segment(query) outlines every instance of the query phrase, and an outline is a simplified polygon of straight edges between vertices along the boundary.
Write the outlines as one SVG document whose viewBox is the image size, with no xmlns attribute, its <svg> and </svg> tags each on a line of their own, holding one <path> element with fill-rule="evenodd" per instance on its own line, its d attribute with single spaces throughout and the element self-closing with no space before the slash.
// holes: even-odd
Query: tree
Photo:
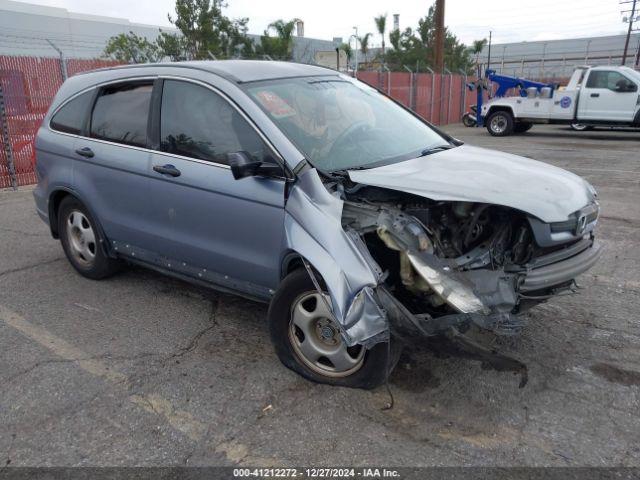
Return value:
<svg viewBox="0 0 640 480">
<path fill-rule="evenodd" d="M 129 63 L 143 63 L 159 61 L 163 55 L 156 43 L 148 41 L 145 37 L 139 36 L 131 31 L 127 34 L 119 34 L 110 38 L 104 50 L 104 55 L 110 57 L 114 58 L 119 61 Z"/>
<path fill-rule="evenodd" d="M 179 29 L 184 39 L 184 46 L 188 57 L 194 59 L 206 59 L 213 55 L 223 57 L 232 57 L 239 50 L 253 50 L 253 44 L 247 35 L 247 28 L 248 18 L 230 19 L 223 14 L 222 9 L 228 5 L 221 0 L 176 0 L 175 18 L 168 14 L 169 21 Z"/>
<path fill-rule="evenodd" d="M 400 51 L 400 41 L 401 35 L 399 30 L 393 30 L 389 35 L 390 42 L 392 46 L 395 51 Z"/>
<path fill-rule="evenodd" d="M 342 43 L 339 48 L 343 51 L 344 51 L 347 58 L 348 63 L 349 62 L 352 56 L 352 49 L 350 44 L 348 43 Z"/>
<path fill-rule="evenodd" d="M 182 35 L 174 33 L 168 33 L 161 30 L 159 35 L 156 40 L 159 49 L 163 57 L 169 57 L 173 61 L 186 60 L 186 43 L 184 38 Z"/>
<path fill-rule="evenodd" d="M 261 37 L 260 45 L 257 50 L 259 54 L 266 55 L 279 59 L 288 60 L 292 59 L 293 47 L 293 33 L 298 19 L 294 19 L 287 22 L 281 19 L 270 24 Z M 277 36 L 270 36 L 271 31 Z"/>
<path fill-rule="evenodd" d="M 477 65 L 479 61 L 479 56 L 482 51 L 487 44 L 488 42 L 486 38 L 485 38 L 481 40 L 477 40 L 473 41 L 471 46 L 469 50 L 472 55 L 475 55 L 475 64 Z"/>
<path fill-rule="evenodd" d="M 382 55 L 384 58 L 385 52 L 385 40 L 386 26 L 387 14 L 385 13 L 384 15 L 380 15 L 374 18 L 374 19 L 378 33 L 381 35 L 382 44 Z"/>
<path fill-rule="evenodd" d="M 401 69 L 403 65 L 426 65 L 426 59 L 433 58 L 435 38 L 435 9 L 432 5 L 428 11 L 427 15 L 419 20 L 417 29 L 408 28 L 401 32 L 393 30 L 389 35 L 393 50 L 387 52 L 386 58 L 388 63 L 395 69 Z M 472 60 L 470 56 L 470 50 L 452 33 L 445 28 L 444 51 L 444 59 L 446 67 L 452 71 L 463 70 L 469 72 L 472 66 Z"/>
<path fill-rule="evenodd" d="M 360 37 L 359 36 L 360 47 L 363 54 L 364 55 L 365 63 L 367 63 L 367 57 L 369 49 L 369 40 L 372 34 L 367 32 L 364 36 Z"/>
</svg>

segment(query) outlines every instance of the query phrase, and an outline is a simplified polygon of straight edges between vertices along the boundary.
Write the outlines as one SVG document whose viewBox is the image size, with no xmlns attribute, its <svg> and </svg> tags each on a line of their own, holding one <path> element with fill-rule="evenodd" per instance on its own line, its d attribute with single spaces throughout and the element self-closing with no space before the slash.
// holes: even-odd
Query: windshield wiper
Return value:
<svg viewBox="0 0 640 480">
<path fill-rule="evenodd" d="M 448 150 L 454 148 L 454 145 L 447 144 L 449 145 L 442 145 L 434 147 L 430 147 L 425 149 L 421 151 L 419 157 L 426 156 L 441 151 Z"/>
</svg>

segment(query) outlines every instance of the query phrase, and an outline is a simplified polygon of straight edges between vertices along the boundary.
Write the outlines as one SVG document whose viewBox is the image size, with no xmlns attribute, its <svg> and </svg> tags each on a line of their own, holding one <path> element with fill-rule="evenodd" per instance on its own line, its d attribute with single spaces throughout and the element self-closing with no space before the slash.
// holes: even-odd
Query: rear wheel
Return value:
<svg viewBox="0 0 640 480">
<path fill-rule="evenodd" d="M 533 125 L 532 123 L 526 122 L 517 122 L 514 127 L 514 132 L 517 133 L 523 133 L 531 129 Z"/>
<path fill-rule="evenodd" d="M 85 206 L 75 197 L 67 196 L 61 202 L 58 211 L 58 231 L 63 249 L 70 263 L 83 276 L 93 279 L 102 279 L 116 272 L 119 266 L 119 261 L 106 256 L 102 247 L 100 235 L 95 221 L 91 216 Z"/>
<path fill-rule="evenodd" d="M 513 133 L 514 125 L 514 119 L 510 112 L 506 111 L 497 111 L 491 114 L 490 114 L 486 121 L 486 128 L 492 136 L 507 136 Z"/>
<path fill-rule="evenodd" d="M 569 125 L 573 130 L 578 131 L 586 131 L 591 130 L 594 128 L 591 126 L 578 123 L 573 123 Z"/>
<path fill-rule="evenodd" d="M 360 345 L 347 346 L 329 308 L 330 298 L 324 291 L 322 295 L 317 291 L 306 269 L 298 269 L 288 275 L 283 281 L 271 302 L 268 315 L 271 338 L 279 358 L 284 365 L 311 381 L 348 387 L 369 389 L 374 388 L 385 380 L 387 372 L 395 362 L 397 350 L 391 351 L 388 343 L 378 343 L 369 350 Z"/>
<path fill-rule="evenodd" d="M 474 127 L 476 124 L 476 120 L 472 117 L 470 113 L 465 113 L 462 118 L 462 122 L 465 127 Z"/>
</svg>

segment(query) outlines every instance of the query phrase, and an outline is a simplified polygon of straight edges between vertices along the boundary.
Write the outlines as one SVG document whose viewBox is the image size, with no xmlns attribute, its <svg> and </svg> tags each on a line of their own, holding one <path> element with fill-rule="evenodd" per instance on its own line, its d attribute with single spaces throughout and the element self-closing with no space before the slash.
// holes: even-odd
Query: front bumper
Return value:
<svg viewBox="0 0 640 480">
<path fill-rule="evenodd" d="M 532 267 L 524 276 L 524 280 L 519 287 L 519 292 L 528 292 L 546 289 L 569 282 L 592 267 L 602 255 L 603 249 L 602 245 L 591 240 L 583 240 L 565 250 L 538 257 Z"/>
</svg>

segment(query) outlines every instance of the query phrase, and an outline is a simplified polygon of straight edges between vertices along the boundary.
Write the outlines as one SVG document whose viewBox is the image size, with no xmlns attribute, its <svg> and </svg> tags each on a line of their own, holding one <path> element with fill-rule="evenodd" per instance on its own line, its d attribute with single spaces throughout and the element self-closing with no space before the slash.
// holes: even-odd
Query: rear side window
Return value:
<svg viewBox="0 0 640 480">
<path fill-rule="evenodd" d="M 258 160 L 263 160 L 269 155 L 268 150 L 257 133 L 237 111 L 224 99 L 214 92 L 204 87 L 183 81 L 165 80 L 162 94 L 160 131 L 161 139 L 160 147 L 162 151 L 179 155 L 223 164 L 227 164 L 227 153 L 245 151 Z"/>
<path fill-rule="evenodd" d="M 67 133 L 79 135 L 82 132 L 83 126 L 93 95 L 93 91 L 88 91 L 72 99 L 56 112 L 52 118 L 50 124 L 51 128 L 57 131 Z"/>
<path fill-rule="evenodd" d="M 147 139 L 147 126 L 153 83 L 141 83 L 103 87 L 97 99 L 92 113 L 90 133 L 93 138 L 107 140 L 128 145 L 145 147 Z"/>
</svg>

